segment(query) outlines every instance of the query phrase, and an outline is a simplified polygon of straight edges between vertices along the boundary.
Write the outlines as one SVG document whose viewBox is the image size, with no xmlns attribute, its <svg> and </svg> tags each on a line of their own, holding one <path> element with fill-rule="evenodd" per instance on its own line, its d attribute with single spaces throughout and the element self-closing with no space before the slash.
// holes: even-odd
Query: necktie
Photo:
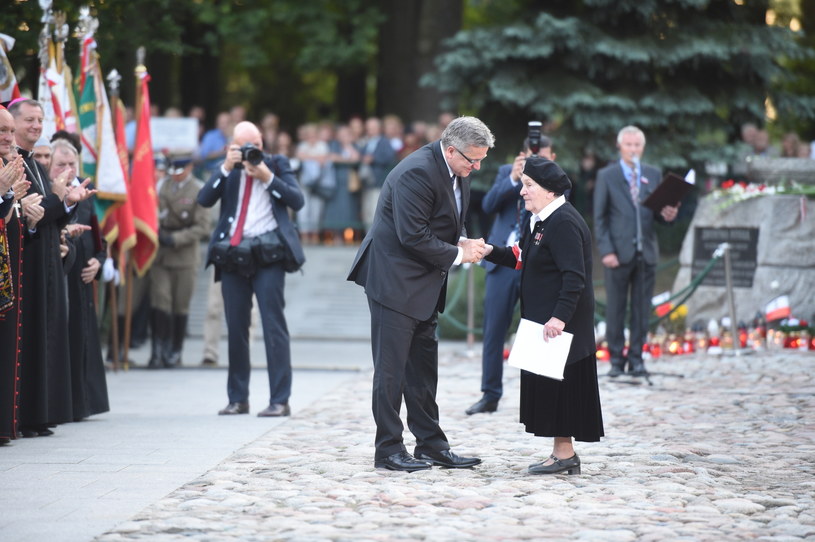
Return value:
<svg viewBox="0 0 815 542">
<path fill-rule="evenodd" d="M 629 183 L 630 192 L 635 206 L 638 204 L 638 193 L 639 191 L 637 179 L 637 173 L 636 168 L 632 168 L 632 174 Z"/>
<path fill-rule="evenodd" d="M 454 173 L 451 177 L 452 186 L 456 203 L 458 215 L 461 216 L 461 196 L 459 191 L 457 191 L 457 178 Z"/>
<path fill-rule="evenodd" d="M 636 167 L 633 167 L 629 186 L 634 206 L 635 206 L 636 226 L 636 231 L 635 244 L 637 252 L 642 252 L 642 237 L 641 218 L 639 208 L 639 188 Z"/>
<path fill-rule="evenodd" d="M 253 178 L 247 175 L 244 190 L 240 211 L 236 228 L 230 240 L 230 246 L 237 246 L 242 239 L 243 231 L 247 213 L 249 201 L 250 200 L 253 186 Z"/>
</svg>

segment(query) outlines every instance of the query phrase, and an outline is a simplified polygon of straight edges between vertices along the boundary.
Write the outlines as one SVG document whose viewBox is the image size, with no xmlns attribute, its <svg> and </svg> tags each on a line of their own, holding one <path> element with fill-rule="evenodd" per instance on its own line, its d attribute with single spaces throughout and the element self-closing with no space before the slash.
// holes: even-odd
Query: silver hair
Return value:
<svg viewBox="0 0 815 542">
<path fill-rule="evenodd" d="M 448 124 L 441 136 L 441 143 L 444 148 L 452 146 L 459 150 L 474 147 L 485 147 L 492 148 L 494 145 L 495 138 L 486 125 L 478 118 L 466 116 L 462 116 L 455 119 Z"/>
<path fill-rule="evenodd" d="M 639 128 L 633 125 L 629 125 L 624 127 L 618 132 L 617 139 L 617 143 L 620 144 L 622 143 L 622 138 L 624 134 L 636 134 L 641 136 L 644 144 L 645 144 L 646 140 L 644 132 Z"/>
<path fill-rule="evenodd" d="M 76 148 L 72 143 L 65 139 L 55 139 L 51 144 L 51 151 L 55 154 L 57 150 L 63 150 L 67 152 L 78 159 L 79 158 L 79 154 Z"/>
</svg>

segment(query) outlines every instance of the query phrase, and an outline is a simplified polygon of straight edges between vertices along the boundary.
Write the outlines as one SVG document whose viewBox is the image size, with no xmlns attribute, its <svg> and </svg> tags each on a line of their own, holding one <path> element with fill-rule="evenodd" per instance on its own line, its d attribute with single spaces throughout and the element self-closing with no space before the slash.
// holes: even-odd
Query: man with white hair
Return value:
<svg viewBox="0 0 815 542">
<path fill-rule="evenodd" d="M 374 467 L 408 472 L 427 469 L 434 465 L 452 468 L 473 467 L 481 462 L 480 458 L 459 456 L 453 452 L 440 426 L 436 396 L 438 373 L 437 315 L 444 310 L 448 274 L 454 266 L 481 261 L 484 251 L 484 239 L 466 239 L 464 223 L 470 198 L 470 187 L 466 179 L 473 170 L 478 170 L 495 138 L 484 123 L 473 117 L 461 117 L 450 122 L 439 140 L 430 143 L 410 154 L 389 173 L 382 188 L 372 226 L 363 241 L 347 279 L 364 287 L 370 307 L 374 369 L 372 408 L 376 427 Z M 408 453 L 403 442 L 400 414 L 403 395 L 407 409 L 409 428 L 416 438 L 415 455 Z"/>
</svg>

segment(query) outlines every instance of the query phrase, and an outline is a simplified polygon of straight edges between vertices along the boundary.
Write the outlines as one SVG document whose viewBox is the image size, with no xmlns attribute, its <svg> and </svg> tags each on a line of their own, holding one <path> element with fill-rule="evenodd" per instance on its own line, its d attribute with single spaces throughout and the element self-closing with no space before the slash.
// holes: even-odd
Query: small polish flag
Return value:
<svg viewBox="0 0 815 542">
<path fill-rule="evenodd" d="M 768 303 L 765 308 L 766 318 L 768 322 L 777 320 L 789 317 L 791 314 L 789 299 L 789 295 L 783 295 L 777 297 Z"/>
</svg>

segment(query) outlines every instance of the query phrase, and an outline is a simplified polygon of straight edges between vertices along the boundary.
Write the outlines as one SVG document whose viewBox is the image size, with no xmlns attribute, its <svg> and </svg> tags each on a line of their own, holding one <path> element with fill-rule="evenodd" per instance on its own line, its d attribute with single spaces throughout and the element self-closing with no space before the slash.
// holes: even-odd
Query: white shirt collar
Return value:
<svg viewBox="0 0 815 542">
<path fill-rule="evenodd" d="M 561 195 L 545 207 L 538 213 L 531 216 L 530 221 L 530 230 L 534 230 L 534 226 L 537 221 L 544 221 L 556 210 L 566 203 L 566 199 L 564 195 Z M 538 216 L 538 220 L 534 219 Z"/>
<path fill-rule="evenodd" d="M 452 177 L 454 174 L 447 161 L 441 141 L 439 141 L 439 145 L 442 153 L 442 156 L 444 160 L 448 170 L 448 177 Z"/>
</svg>

